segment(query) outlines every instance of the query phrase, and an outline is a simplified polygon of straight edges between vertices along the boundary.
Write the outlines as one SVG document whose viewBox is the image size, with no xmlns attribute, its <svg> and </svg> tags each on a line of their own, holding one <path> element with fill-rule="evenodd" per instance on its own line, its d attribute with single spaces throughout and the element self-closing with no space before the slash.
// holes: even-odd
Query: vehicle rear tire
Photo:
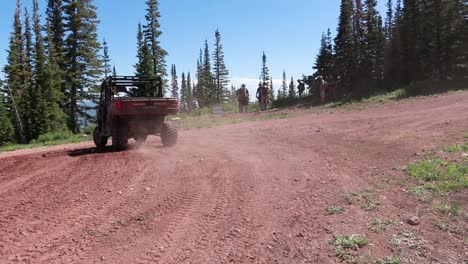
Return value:
<svg viewBox="0 0 468 264">
<path fill-rule="evenodd" d="M 116 149 L 121 150 L 119 149 L 124 149 L 127 145 L 128 144 L 128 140 L 126 131 L 126 127 L 118 124 L 117 125 L 114 129 L 112 137 L 112 146 Z"/>
<path fill-rule="evenodd" d="M 166 123 L 164 123 L 161 129 L 161 133 L 160 134 L 161 140 L 164 146 L 169 146 L 167 147 L 173 146 L 177 143 L 178 135 L 177 127 L 174 125 Z"/>
<path fill-rule="evenodd" d="M 106 146 L 108 141 L 108 137 L 100 136 L 100 129 L 101 128 L 97 127 L 93 130 L 93 140 L 97 148 L 102 148 Z"/>
</svg>

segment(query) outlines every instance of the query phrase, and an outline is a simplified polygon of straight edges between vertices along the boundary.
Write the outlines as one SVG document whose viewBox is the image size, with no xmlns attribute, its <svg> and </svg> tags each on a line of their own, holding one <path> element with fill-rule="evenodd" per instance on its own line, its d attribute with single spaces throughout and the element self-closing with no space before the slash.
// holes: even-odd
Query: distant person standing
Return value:
<svg viewBox="0 0 468 264">
<path fill-rule="evenodd" d="M 299 83 L 297 87 L 299 94 L 299 98 L 302 98 L 302 95 L 305 89 L 305 85 L 303 80 L 298 79 L 297 82 Z"/>
<path fill-rule="evenodd" d="M 268 100 L 269 93 L 268 92 L 268 85 L 265 81 L 263 84 L 259 83 L 259 87 L 257 90 L 256 96 L 259 101 L 260 106 L 260 110 L 263 111 L 267 110 Z"/>
<path fill-rule="evenodd" d="M 246 84 L 242 84 L 241 88 L 236 91 L 236 94 L 239 106 L 239 112 L 242 113 L 246 112 L 246 108 L 249 102 L 249 92 L 245 85 Z"/>
</svg>

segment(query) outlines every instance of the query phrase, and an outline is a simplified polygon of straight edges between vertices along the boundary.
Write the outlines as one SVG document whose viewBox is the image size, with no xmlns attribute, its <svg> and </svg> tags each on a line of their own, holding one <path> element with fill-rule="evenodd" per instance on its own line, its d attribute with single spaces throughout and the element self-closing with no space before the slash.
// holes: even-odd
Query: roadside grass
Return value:
<svg viewBox="0 0 468 264">
<path fill-rule="evenodd" d="M 440 157 L 429 157 L 411 164 L 406 167 L 406 171 L 412 179 L 419 181 L 420 185 L 410 188 L 409 192 L 414 194 L 419 197 L 424 197 L 428 195 L 428 193 L 446 194 L 452 191 L 459 191 L 468 188 L 468 161 L 466 160 L 455 162 L 448 162 Z"/>
<path fill-rule="evenodd" d="M 376 261 L 375 260 L 375 264 L 399 264 L 401 263 L 399 259 L 398 258 L 390 257 L 384 257 L 386 258 L 382 258 Z"/>
<path fill-rule="evenodd" d="M 367 246 L 369 243 L 368 239 L 364 235 L 358 234 L 348 235 L 338 236 L 334 237 L 329 243 L 334 247 L 335 255 L 341 262 L 350 263 L 358 263 L 358 258 L 356 252 L 357 249 Z"/>
<path fill-rule="evenodd" d="M 40 136 L 36 140 L 32 140 L 29 144 L 13 144 L 0 147 L 0 152 L 14 151 L 15 150 L 37 148 L 35 147 L 52 146 L 72 143 L 76 143 L 93 140 L 90 134 L 80 134 L 76 135 L 68 131 L 60 131 L 58 132 L 52 132 L 44 134 Z"/>
<path fill-rule="evenodd" d="M 371 221 L 370 231 L 374 232 L 375 233 L 383 232 L 387 230 L 387 227 L 393 224 L 394 224 L 394 222 L 390 220 L 375 218 Z"/>
<path fill-rule="evenodd" d="M 378 210 L 380 203 L 377 196 L 372 189 L 368 188 L 367 188 L 362 191 L 358 192 L 353 192 L 347 193 L 342 196 L 344 200 L 344 202 L 348 205 L 360 205 L 361 208 L 367 211 L 374 211 Z"/>
<path fill-rule="evenodd" d="M 461 234 L 462 232 L 462 230 L 460 228 L 450 224 L 444 222 L 440 220 L 439 220 L 433 224 L 442 231 L 447 233 L 454 234 Z"/>
<path fill-rule="evenodd" d="M 227 113 L 220 115 L 207 114 L 198 116 L 196 115 L 181 115 L 179 120 L 176 121 L 179 128 L 187 130 L 197 128 L 209 128 L 224 125 L 231 124 L 235 124 L 245 122 L 251 122 L 267 120 L 283 119 L 290 118 L 296 116 L 296 115 L 289 113 L 276 113 L 272 113 L 264 114 L 233 115 L 232 113 Z"/>
<path fill-rule="evenodd" d="M 444 147 L 443 146 L 443 151 L 446 152 L 464 152 L 468 151 L 468 142 L 464 142 L 466 143 L 460 144 L 449 145 Z"/>
<path fill-rule="evenodd" d="M 331 206 L 326 209 L 327 214 L 330 215 L 340 214 L 344 212 L 346 210 L 342 207 L 336 206 Z"/>
<path fill-rule="evenodd" d="M 425 249 L 425 245 L 429 243 L 418 234 L 411 230 L 401 230 L 397 235 L 393 235 L 392 239 L 390 240 L 390 244 L 394 250 L 400 254 L 404 254 L 408 253 L 409 250 L 414 250 L 418 251 L 423 250 Z"/>
<path fill-rule="evenodd" d="M 450 216 L 458 216 L 462 215 L 462 211 L 460 206 L 458 204 L 454 204 L 444 203 L 446 204 L 442 204 L 436 207 L 437 211 L 438 211 L 443 214 Z"/>
</svg>

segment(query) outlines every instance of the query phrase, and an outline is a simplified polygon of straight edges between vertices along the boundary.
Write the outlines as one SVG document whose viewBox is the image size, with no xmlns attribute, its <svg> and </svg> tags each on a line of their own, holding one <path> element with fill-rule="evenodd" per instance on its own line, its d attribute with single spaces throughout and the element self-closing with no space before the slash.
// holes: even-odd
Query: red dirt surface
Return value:
<svg viewBox="0 0 468 264">
<path fill-rule="evenodd" d="M 445 233 L 433 225 L 438 216 L 431 205 L 423 203 L 403 191 L 406 175 L 394 168 L 403 166 L 417 159 L 414 154 L 423 149 L 437 148 L 461 140 L 468 129 L 468 92 L 458 92 L 453 94 L 366 107 L 360 110 L 328 109 L 281 110 L 298 114 L 292 118 L 243 123 L 181 132 L 179 144 L 173 148 L 163 148 L 158 138 L 152 138 L 145 146 L 118 152 L 106 151 L 96 152 L 91 142 L 0 154 L 0 263 L 270 263 L 339 263 L 329 241 L 336 235 L 365 234 L 371 243 L 357 252 L 366 264 L 386 256 L 398 256 L 388 242 L 403 230 L 417 233 L 426 242 L 422 248 L 407 252 L 401 259 L 405 263 L 468 263 L 466 236 Z M 357 203 L 345 203 L 347 194 L 361 192 L 372 189 L 379 206 L 375 211 L 366 211 Z M 369 231 L 370 223 L 376 217 L 395 221 L 385 232 L 377 233 Z M 328 215 L 325 209 L 333 205 L 345 207 L 345 211 L 338 215 Z M 405 220 L 414 215 L 420 216 L 421 224 L 412 227 Z M 467 201 L 465 192 L 458 195 L 462 208 L 467 211 Z"/>
</svg>

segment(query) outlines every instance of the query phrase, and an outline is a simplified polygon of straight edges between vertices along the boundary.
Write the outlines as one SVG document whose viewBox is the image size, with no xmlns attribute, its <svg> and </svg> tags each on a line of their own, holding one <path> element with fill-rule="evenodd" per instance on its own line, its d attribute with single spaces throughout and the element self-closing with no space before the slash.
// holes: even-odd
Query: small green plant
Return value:
<svg viewBox="0 0 468 264">
<path fill-rule="evenodd" d="M 468 143 L 463 143 L 465 144 L 456 144 L 443 147 L 443 151 L 448 152 L 457 152 L 468 151 Z"/>
<path fill-rule="evenodd" d="M 407 249 L 414 250 L 422 250 L 428 242 L 422 238 L 416 233 L 410 230 L 402 230 L 398 235 L 394 235 L 392 239 L 390 241 L 390 245 L 392 245 L 395 249 L 399 251 L 403 251 Z"/>
<path fill-rule="evenodd" d="M 396 258 L 392 257 L 387 257 L 380 259 L 375 262 L 375 264 L 400 264 L 400 260 Z"/>
<path fill-rule="evenodd" d="M 431 158 L 423 160 L 407 166 L 406 169 L 412 178 L 427 181 L 436 180 L 440 178 L 441 171 L 440 173 L 439 167 L 442 163 L 443 162 L 441 158 L 437 157 L 438 158 Z"/>
<path fill-rule="evenodd" d="M 367 211 L 374 211 L 378 209 L 378 207 L 380 204 L 381 203 L 376 200 L 375 194 L 369 191 L 365 191 L 360 195 L 365 201 L 365 202 L 361 207 Z"/>
<path fill-rule="evenodd" d="M 442 194 L 445 194 L 451 191 L 457 191 L 468 188 L 468 161 L 453 162 L 451 163 L 445 162 L 439 157 L 431 157 L 414 163 L 407 166 L 406 170 L 411 178 L 425 182 L 419 187 L 414 187 L 408 191 L 423 199 L 427 194 L 424 190 L 431 192 Z"/>
<path fill-rule="evenodd" d="M 340 214 L 344 212 L 345 209 L 342 207 L 336 206 L 332 206 L 328 208 L 327 207 L 326 211 L 328 215 Z"/>
<path fill-rule="evenodd" d="M 408 189 L 408 192 L 418 197 L 418 198 L 422 200 L 426 200 L 430 193 L 425 186 L 413 186 Z"/>
<path fill-rule="evenodd" d="M 376 218 L 372 220 L 370 230 L 374 232 L 385 232 L 388 226 L 393 224 L 394 223 L 390 220 L 388 220 Z"/>
<path fill-rule="evenodd" d="M 435 225 L 437 227 L 442 231 L 449 233 L 461 233 L 460 229 L 454 226 L 447 223 L 445 223 L 439 220 L 439 221 L 436 222 Z"/>
<path fill-rule="evenodd" d="M 365 246 L 369 243 L 368 239 L 363 235 L 357 234 L 353 234 L 348 236 L 347 235 L 334 237 L 334 239 L 329 243 L 334 246 L 335 255 L 340 261 L 350 263 L 357 263 L 356 256 L 351 252 L 354 251 Z"/>
<path fill-rule="evenodd" d="M 462 210 L 458 204 L 449 204 L 445 203 L 447 204 L 442 204 L 436 207 L 437 210 L 442 213 L 451 216 L 457 216 L 461 215 Z"/>
</svg>

